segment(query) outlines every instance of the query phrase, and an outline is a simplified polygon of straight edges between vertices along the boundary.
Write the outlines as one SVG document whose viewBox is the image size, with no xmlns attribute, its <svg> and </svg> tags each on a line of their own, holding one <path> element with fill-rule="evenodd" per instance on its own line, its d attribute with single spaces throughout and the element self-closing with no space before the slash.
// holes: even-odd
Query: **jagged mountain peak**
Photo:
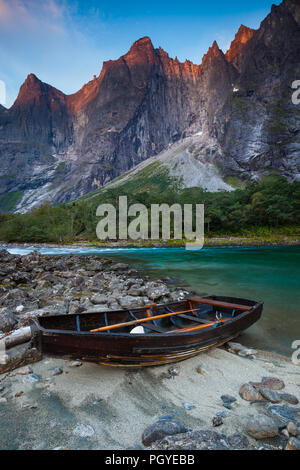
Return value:
<svg viewBox="0 0 300 470">
<path fill-rule="evenodd" d="M 241 53 L 244 47 L 253 36 L 255 32 L 255 30 L 244 25 L 241 25 L 237 33 L 236 34 L 234 39 L 231 43 L 229 50 L 227 51 L 225 55 L 227 60 L 231 63 L 235 64 L 237 58 Z"/>
<path fill-rule="evenodd" d="M 140 38 L 133 43 L 130 49 L 130 51 L 138 48 L 147 48 L 154 49 L 151 39 L 147 36 L 143 36 L 145 37 Z"/>
<path fill-rule="evenodd" d="M 18 96 L 13 105 L 12 108 L 13 109 L 17 107 L 27 105 L 34 104 L 38 105 L 44 103 L 48 100 L 54 99 L 65 103 L 66 95 L 57 89 L 48 84 L 41 81 L 35 74 L 31 73 L 27 77 L 20 89 Z"/>
<path fill-rule="evenodd" d="M 154 48 L 150 38 L 147 36 L 142 38 L 141 38 L 134 42 L 131 47 L 129 51 L 123 56 L 124 60 L 129 64 L 149 64 L 154 63 L 156 56 Z"/>
<path fill-rule="evenodd" d="M 283 0 L 282 4 L 279 5 L 279 7 L 287 9 L 289 12 L 291 14 L 298 25 L 300 25 L 300 4 L 299 0 Z"/>
<path fill-rule="evenodd" d="M 204 55 L 201 63 L 201 67 L 202 67 L 209 63 L 213 60 L 217 58 L 223 58 L 225 57 L 223 51 L 220 49 L 218 44 L 216 40 L 215 40 L 212 45 L 208 50 L 206 54 Z"/>
<path fill-rule="evenodd" d="M 100 75 L 86 84 L 77 92 L 67 97 L 68 108 L 72 113 L 77 114 L 87 105 L 96 98 L 98 94 L 102 91 L 104 95 L 109 94 L 110 84 L 116 80 L 120 80 L 123 76 L 123 81 L 128 79 L 128 71 L 126 74 L 126 68 L 131 69 L 131 79 L 139 86 L 145 79 L 145 69 L 152 65 L 156 59 L 155 51 L 150 38 L 146 36 L 134 42 L 127 53 L 115 60 L 104 61 Z"/>
<path fill-rule="evenodd" d="M 27 77 L 24 83 L 39 83 L 40 81 L 36 75 L 32 73 L 30 73 Z"/>
<path fill-rule="evenodd" d="M 46 201 L 57 203 L 75 199 L 99 188 L 149 157 L 154 158 L 163 151 L 191 136 L 199 137 L 196 148 L 191 147 L 186 157 L 171 161 L 172 174 L 180 175 L 182 162 L 191 166 L 185 169 L 185 178 L 192 184 L 212 183 L 218 173 L 221 179 L 235 178 L 237 185 L 246 179 L 266 177 L 272 172 L 293 179 L 300 179 L 299 158 L 299 107 L 292 106 L 290 88 L 293 80 L 300 74 L 299 57 L 300 31 L 299 0 L 286 0 L 279 6 L 274 6 L 257 31 L 242 24 L 225 56 L 215 40 L 203 58 L 201 66 L 187 60 L 182 63 L 168 55 L 162 48 L 154 49 L 150 38 L 146 36 L 134 42 L 127 53 L 116 60 L 105 62 L 99 75 L 85 85 L 76 93 L 67 96 L 30 74 L 22 86 L 16 103 L 10 110 L 0 107 L 0 195 L 12 193 L 19 195 L 20 199 L 15 210 L 28 210 Z"/>
<path fill-rule="evenodd" d="M 216 39 L 213 43 L 212 48 L 211 46 L 212 52 L 217 53 L 218 53 L 219 49 L 219 47 L 217 42 Z"/>
</svg>

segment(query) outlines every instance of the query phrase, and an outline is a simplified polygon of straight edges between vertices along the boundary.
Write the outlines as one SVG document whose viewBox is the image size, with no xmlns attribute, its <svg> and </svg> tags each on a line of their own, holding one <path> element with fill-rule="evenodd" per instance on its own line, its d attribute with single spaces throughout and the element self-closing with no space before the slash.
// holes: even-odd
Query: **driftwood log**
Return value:
<svg viewBox="0 0 300 470">
<path fill-rule="evenodd" d="M 39 361 L 42 357 L 41 352 L 34 345 L 32 341 L 33 335 L 31 327 L 27 326 L 17 330 L 0 340 L 0 374 L 4 373 L 28 364 Z"/>
</svg>

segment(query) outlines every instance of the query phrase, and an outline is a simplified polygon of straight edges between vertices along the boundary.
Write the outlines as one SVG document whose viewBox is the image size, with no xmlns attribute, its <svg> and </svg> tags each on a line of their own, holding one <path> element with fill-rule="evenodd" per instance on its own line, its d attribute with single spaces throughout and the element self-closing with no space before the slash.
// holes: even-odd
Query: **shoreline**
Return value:
<svg viewBox="0 0 300 470">
<path fill-rule="evenodd" d="M 120 240 L 116 242 L 87 241 L 68 243 L 54 243 L 20 242 L 4 242 L 0 241 L 0 247 L 8 247 L 12 248 L 16 247 L 33 248 L 64 248 L 68 249 L 75 248 L 157 248 L 185 248 L 185 243 L 172 242 L 172 240 L 164 242 L 160 240 L 156 241 L 141 241 L 133 242 Z M 281 239 L 275 240 L 268 239 L 261 237 L 256 238 L 252 237 L 215 237 L 213 238 L 206 239 L 203 248 L 214 247 L 263 247 L 272 246 L 295 247 L 300 246 L 300 238 L 289 237 L 285 237 Z"/>
<path fill-rule="evenodd" d="M 241 396 L 240 389 L 245 384 L 261 381 L 267 376 L 284 382 L 282 390 L 299 401 L 299 366 L 292 363 L 291 359 L 281 354 L 260 350 L 254 350 L 232 343 L 214 349 L 178 363 L 132 370 L 101 366 L 92 363 L 55 358 L 45 355 L 28 362 L 14 364 L 0 375 L 0 418 L 1 424 L 0 449 L 38 450 L 69 449 L 120 450 L 185 449 L 184 445 L 199 446 L 219 446 L 223 449 L 259 449 L 284 449 L 289 439 L 279 431 L 271 439 L 257 440 L 247 433 L 247 423 L 254 416 L 265 415 L 279 423 L 279 417 L 273 413 L 272 402 L 267 399 L 249 401 Z M 42 255 L 36 252 L 24 256 L 8 254 L 0 249 L 2 312 L 3 327 L 8 331 L 26 324 L 32 317 L 53 314 L 83 313 L 91 310 L 129 308 L 138 303 L 145 305 L 150 301 L 166 303 L 170 300 L 177 300 L 188 294 L 185 289 L 161 279 L 152 280 L 127 264 L 112 261 L 109 257 L 68 255 Z M 148 428 L 167 420 L 178 420 L 187 432 L 156 441 L 146 446 L 142 436 Z M 280 396 L 280 407 L 294 414 L 297 408 L 290 407 Z M 230 409 L 224 405 L 223 396 L 235 399 Z M 209 443 L 199 440 L 199 433 L 209 437 Z M 221 423 L 214 425 L 216 419 Z"/>
</svg>

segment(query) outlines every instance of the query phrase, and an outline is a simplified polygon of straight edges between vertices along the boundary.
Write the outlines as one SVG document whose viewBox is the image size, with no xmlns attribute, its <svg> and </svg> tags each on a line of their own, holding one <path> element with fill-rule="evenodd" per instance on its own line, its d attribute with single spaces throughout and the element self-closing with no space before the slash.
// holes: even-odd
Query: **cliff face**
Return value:
<svg viewBox="0 0 300 470">
<path fill-rule="evenodd" d="M 300 6 L 297 0 L 286 0 L 279 6 L 273 6 L 270 15 L 263 21 L 259 30 L 255 31 L 239 53 L 233 59 L 234 64 L 238 64 L 239 74 L 234 83 L 234 92 L 229 95 L 225 105 L 221 112 L 222 130 L 219 141 L 225 156 L 220 162 L 223 173 L 244 178 L 250 175 L 256 178 L 274 173 L 281 174 L 291 179 L 300 179 L 300 106 L 295 106 L 292 102 L 292 84 L 300 75 Z"/>
<path fill-rule="evenodd" d="M 300 138 L 299 133 L 299 108 L 291 103 L 292 81 L 300 78 L 299 57 L 300 49 L 300 19 L 299 6 L 297 0 L 286 0 L 278 7 L 273 6 L 270 14 L 256 31 L 242 25 L 225 55 L 215 42 L 203 58 L 201 65 L 171 59 L 163 49 L 154 49 L 150 39 L 146 37 L 134 43 L 128 53 L 117 60 L 105 62 L 100 74 L 76 93 L 68 96 L 39 80 L 33 75 L 29 75 L 21 88 L 17 100 L 10 109 L 0 108 L 0 205 L 1 195 L 15 195 L 17 210 L 28 210 L 44 201 L 55 203 L 74 199 L 98 188 L 149 157 L 157 154 L 174 143 L 195 133 L 199 136 L 194 155 L 202 163 L 214 164 L 225 179 L 233 176 L 240 179 L 255 178 L 278 172 L 292 179 L 299 175 Z"/>
</svg>

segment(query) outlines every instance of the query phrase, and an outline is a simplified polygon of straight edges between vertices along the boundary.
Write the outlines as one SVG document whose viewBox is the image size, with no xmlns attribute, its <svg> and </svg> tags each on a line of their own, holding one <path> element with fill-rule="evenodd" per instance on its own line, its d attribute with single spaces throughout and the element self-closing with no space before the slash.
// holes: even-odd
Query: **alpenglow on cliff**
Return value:
<svg viewBox="0 0 300 470">
<path fill-rule="evenodd" d="M 13 106 L 9 109 L 0 106 L 0 200 L 7 201 L 1 210 L 28 210 L 46 201 L 53 203 L 69 201 L 97 189 L 146 159 L 195 134 L 200 136 L 192 157 L 204 164 L 214 165 L 221 181 L 257 179 L 270 175 L 282 175 L 291 180 L 300 178 L 300 106 L 292 103 L 292 83 L 300 77 L 300 6 L 298 0 L 284 0 L 281 5 L 273 7 L 257 31 L 242 25 L 225 55 L 215 41 L 198 66 L 187 60 L 183 63 L 169 57 L 162 48 L 154 49 L 150 38 L 144 37 L 133 44 L 128 53 L 116 60 L 105 62 L 100 74 L 73 95 L 67 95 L 39 80 L 33 73 L 27 77 Z"/>
</svg>

